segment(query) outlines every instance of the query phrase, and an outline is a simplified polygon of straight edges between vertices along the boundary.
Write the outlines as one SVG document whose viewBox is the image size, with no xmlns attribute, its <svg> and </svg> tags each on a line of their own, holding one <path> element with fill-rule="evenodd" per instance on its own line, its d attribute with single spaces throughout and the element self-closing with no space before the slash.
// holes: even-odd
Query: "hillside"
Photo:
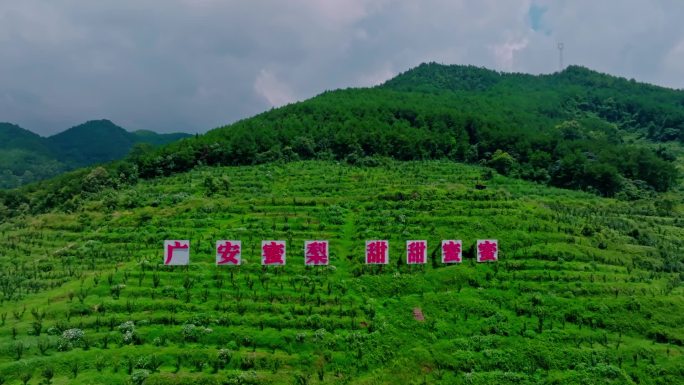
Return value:
<svg viewBox="0 0 684 385">
<path fill-rule="evenodd" d="M 55 384 L 78 383 L 213 384 L 405 384 L 416 383 L 481 384 L 675 384 L 684 376 L 683 207 L 681 200 L 663 199 L 625 202 L 500 176 L 488 169 L 445 161 L 393 161 L 379 158 L 375 168 L 317 161 L 233 167 L 198 167 L 192 171 L 116 189 L 106 187 L 83 198 L 78 210 L 10 218 L 0 225 L 0 316 L 0 376 L 12 384 L 29 377 L 34 384 L 48 375 Z M 288 264 L 280 268 L 261 269 L 255 256 L 262 238 L 287 240 Z M 242 239 L 246 264 L 238 268 L 213 266 L 214 240 Z M 163 239 L 190 239 L 192 247 L 190 268 L 161 266 Z M 330 239 L 332 267 L 304 268 L 301 250 L 306 239 Z M 433 260 L 439 240 L 464 239 L 466 262 L 448 268 Z M 390 264 L 382 269 L 363 266 L 363 246 L 366 239 L 390 240 Z M 477 238 L 497 238 L 501 245 L 499 264 L 474 264 L 471 248 Z M 404 241 L 410 239 L 427 239 L 432 260 L 423 267 L 402 264 Z"/>
<path fill-rule="evenodd" d="M 135 144 L 142 143 L 158 146 L 190 136 L 186 134 L 158 134 L 151 131 L 143 131 L 129 132 L 107 120 L 90 121 L 49 137 L 45 138 L 15 125 L 0 122 L 0 147 L 3 151 L 0 155 L 0 188 L 11 188 L 56 176 L 68 170 L 111 161 L 122 158 L 128 154 Z"/>
</svg>

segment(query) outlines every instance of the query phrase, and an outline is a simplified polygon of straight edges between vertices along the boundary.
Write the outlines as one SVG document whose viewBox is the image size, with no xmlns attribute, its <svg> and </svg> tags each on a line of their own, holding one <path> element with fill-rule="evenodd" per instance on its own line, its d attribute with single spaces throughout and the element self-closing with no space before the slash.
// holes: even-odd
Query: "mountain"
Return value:
<svg viewBox="0 0 684 385">
<path fill-rule="evenodd" d="M 32 132 L 24 129 L 16 125 L 8 123 L 0 123 L 0 149 L 7 150 L 12 149 L 34 151 L 45 154 L 51 153 L 43 138 Z"/>
<path fill-rule="evenodd" d="M 38 135 L 13 124 L 5 123 L 0 123 L 0 188 L 10 188 L 52 177 L 67 170 L 67 166 L 55 158 L 55 153 L 46 140 Z"/>
<path fill-rule="evenodd" d="M 405 72 L 377 87 L 329 91 L 311 99 L 266 112 L 193 138 L 176 141 L 152 151 L 138 151 L 132 156 L 104 167 L 108 177 L 101 179 L 101 188 L 187 171 L 201 165 L 241 165 L 301 159 L 340 160 L 359 165 L 374 165 L 384 156 L 400 160 L 442 159 L 489 166 L 498 173 L 551 186 L 588 191 L 599 195 L 631 200 L 646 198 L 679 188 L 678 161 L 684 139 L 684 92 L 640 83 L 573 66 L 555 74 L 539 75 L 504 73 L 471 66 L 450 66 L 428 63 Z M 78 176 L 75 180 L 62 179 L 31 188 L 33 199 L 19 191 L 12 202 L 25 202 L 36 210 L 48 210 L 81 194 L 83 185 Z M 110 124 L 99 122 L 116 141 L 125 142 L 125 135 Z"/>
<path fill-rule="evenodd" d="M 89 121 L 47 138 L 47 140 L 59 155 L 59 159 L 75 167 L 83 167 L 90 164 L 102 163 L 124 157 L 133 145 L 135 136 L 108 120 L 99 120 L 95 121 Z"/>
<path fill-rule="evenodd" d="M 455 161 L 489 165 L 501 173 L 554 186 L 592 191 L 605 196 L 625 195 L 636 197 L 643 193 L 667 191 L 677 185 L 678 172 L 673 162 L 677 156 L 675 147 L 684 142 L 684 91 L 662 88 L 602 74 L 579 67 L 570 67 L 559 73 L 538 76 L 503 73 L 470 66 L 446 66 L 432 63 L 423 65 L 399 75 L 380 86 L 368 89 L 351 89 L 326 92 L 309 100 L 279 108 L 210 132 L 192 142 L 179 142 L 163 148 L 139 165 L 140 175 L 147 177 L 184 170 L 197 164 L 252 164 L 278 159 L 317 158 L 359 161 L 374 156 L 388 156 L 401 160 L 448 158 Z M 175 161 L 164 165 L 154 161 L 169 157 Z"/>
<path fill-rule="evenodd" d="M 0 188 L 10 188 L 55 176 L 68 170 L 111 161 L 122 158 L 128 154 L 135 144 L 142 143 L 158 146 L 190 136 L 182 133 L 168 134 L 158 134 L 151 131 L 143 131 L 129 132 L 106 119 L 87 122 L 52 136 L 45 138 L 13 124 L 0 123 L 0 148 L 4 149 L 0 157 Z"/>
<path fill-rule="evenodd" d="M 129 132 L 108 120 L 94 120 L 79 125 L 47 138 L 48 143 L 55 148 L 61 160 L 74 167 L 82 167 L 92 164 L 102 163 L 122 158 L 126 155 L 135 144 L 142 143 L 158 146 L 191 136 L 184 133 L 160 134 L 147 130 L 141 130 L 133 132 Z"/>
<path fill-rule="evenodd" d="M 447 66 L 433 63 L 418 66 L 389 80 L 380 87 L 399 91 L 435 94 L 449 92 L 461 95 L 475 94 L 501 102 L 503 108 L 511 105 L 552 117 L 566 112 L 592 114 L 627 131 L 637 131 L 651 140 L 664 142 L 671 141 L 684 142 L 684 90 L 674 90 L 596 72 L 581 66 L 570 66 L 558 73 L 536 76 L 524 74 L 502 73 L 472 66 Z M 514 100 L 523 96 L 525 100 Z"/>
</svg>

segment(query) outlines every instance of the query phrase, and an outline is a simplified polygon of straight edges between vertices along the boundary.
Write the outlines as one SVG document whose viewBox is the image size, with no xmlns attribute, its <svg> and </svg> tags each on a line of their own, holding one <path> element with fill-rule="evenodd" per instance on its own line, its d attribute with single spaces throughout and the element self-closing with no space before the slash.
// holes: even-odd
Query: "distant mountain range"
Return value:
<svg viewBox="0 0 684 385">
<path fill-rule="evenodd" d="M 11 188 L 55 176 L 65 171 L 122 158 L 137 144 L 145 144 L 156 146 L 166 144 L 190 136 L 184 133 L 160 134 L 145 130 L 129 132 L 108 120 L 92 120 L 49 137 L 42 137 L 17 125 L 9 123 L 0 123 L 0 188 Z"/>
</svg>

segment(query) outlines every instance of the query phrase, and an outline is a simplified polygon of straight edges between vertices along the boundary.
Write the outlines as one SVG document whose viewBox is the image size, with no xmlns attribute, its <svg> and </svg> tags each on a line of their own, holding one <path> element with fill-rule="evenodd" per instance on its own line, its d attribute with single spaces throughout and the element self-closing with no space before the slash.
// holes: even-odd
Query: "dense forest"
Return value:
<svg viewBox="0 0 684 385">
<path fill-rule="evenodd" d="M 129 132 L 107 120 L 97 120 L 84 123 L 52 136 L 45 138 L 11 123 L 0 123 L 0 188 L 10 188 L 53 177 L 66 171 L 95 164 L 103 163 L 122 158 L 137 144 L 147 144 L 153 146 L 163 145 L 190 136 L 182 133 L 170 134 L 159 134 L 144 130 Z"/>
<path fill-rule="evenodd" d="M 684 142 L 684 91 L 667 89 L 595 72 L 582 67 L 572 66 L 559 73 L 538 76 L 505 73 L 469 66 L 448 66 L 432 63 L 420 65 L 374 88 L 329 91 L 309 100 L 268 111 L 254 117 L 155 149 L 136 146 L 126 159 L 100 168 L 80 171 L 20 190 L 3 192 L 2 201 L 6 211 L 40 212 L 59 206 L 66 209 L 77 207 L 81 196 L 95 190 L 189 170 L 199 165 L 244 165 L 303 159 L 337 160 L 365 166 L 376 165 L 384 156 L 400 160 L 444 159 L 489 166 L 501 174 L 559 187 L 589 191 L 600 195 L 634 199 L 671 189 L 677 182 L 676 156 L 666 142 Z"/>
</svg>

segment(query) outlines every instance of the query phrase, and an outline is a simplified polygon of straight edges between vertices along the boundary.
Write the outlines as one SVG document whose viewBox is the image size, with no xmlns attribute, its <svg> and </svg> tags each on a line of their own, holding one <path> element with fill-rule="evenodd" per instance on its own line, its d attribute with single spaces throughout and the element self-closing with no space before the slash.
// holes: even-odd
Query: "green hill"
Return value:
<svg viewBox="0 0 684 385">
<path fill-rule="evenodd" d="M 472 384 L 589 384 L 674 384 L 684 376 L 684 288 L 682 284 L 684 224 L 682 200 L 624 202 L 494 175 L 488 169 L 445 161 L 385 161 L 373 168 L 317 161 L 233 167 L 200 167 L 188 173 L 137 183 L 134 187 L 96 191 L 81 203 L 79 210 L 12 218 L 1 225 L 0 314 L 0 375 L 12 384 L 30 373 L 35 384 L 49 367 L 55 384 L 108 383 L 180 384 L 192 382 L 206 384 L 399 384 L 421 383 Z M 163 239 L 191 239 L 191 264 L 188 269 L 161 266 Z M 245 264 L 238 268 L 214 266 L 214 240 L 242 239 Z M 287 240 L 287 266 L 263 269 L 257 260 L 261 239 Z M 330 239 L 331 267 L 304 268 L 302 251 L 306 239 Z M 389 239 L 390 264 L 381 269 L 362 265 L 365 239 Z M 474 264 L 471 248 L 477 238 L 497 238 L 501 246 L 499 264 Z M 441 239 L 464 239 L 466 261 L 458 266 L 441 266 L 437 246 Z M 428 239 L 430 261 L 423 267 L 404 265 L 403 247 L 407 239 Z"/>
<path fill-rule="evenodd" d="M 650 197 L 677 187 L 679 178 L 676 160 L 681 152 L 684 129 L 684 91 L 667 89 L 598 73 L 579 67 L 570 67 L 559 73 L 538 76 L 502 73 L 469 66 L 447 66 L 431 63 L 412 69 L 378 87 L 330 91 L 308 100 L 265 112 L 254 117 L 212 130 L 204 135 L 177 141 L 153 151 L 137 151 L 125 160 L 106 167 L 109 177 L 102 181 L 103 186 L 119 185 L 190 170 L 199 165 L 250 165 L 282 160 L 312 159 L 345 161 L 351 164 L 370 165 L 377 163 L 377 157 L 391 157 L 398 160 L 448 159 L 453 161 L 489 166 L 502 174 L 553 186 L 587 191 L 600 195 L 629 200 Z M 50 210 L 81 196 L 83 184 L 78 174 L 6 195 L 4 204 L 12 209 L 27 203 L 35 213 Z"/>
<path fill-rule="evenodd" d="M 16 125 L 8 123 L 0 123 L 0 148 L 4 150 L 13 149 L 34 151 L 45 154 L 49 154 L 50 150 L 46 145 L 44 139 L 38 135 L 30 131 L 24 129 Z"/>
<path fill-rule="evenodd" d="M 67 170 L 66 165 L 55 158 L 55 154 L 46 139 L 34 133 L 12 124 L 6 123 L 0 123 L 0 188 L 10 188 L 52 177 Z"/>
<path fill-rule="evenodd" d="M 249 164 L 281 159 L 335 159 L 356 162 L 371 156 L 390 156 L 398 160 L 443 159 L 490 165 L 502 173 L 555 186 L 586 190 L 609 196 L 621 193 L 632 196 L 651 191 L 666 191 L 677 184 L 677 171 L 672 162 L 676 156 L 666 149 L 666 143 L 681 143 L 684 138 L 684 92 L 635 83 L 577 67 L 570 67 L 561 73 L 539 76 L 508 74 L 472 67 L 425 64 L 400 75 L 381 86 L 369 89 L 352 89 L 327 92 L 312 99 L 267 112 L 246 120 L 214 130 L 196 140 L 180 142 L 160 150 L 138 164 L 142 177 L 161 175 L 185 170 L 197 164 Z"/>
<path fill-rule="evenodd" d="M 147 130 L 141 130 L 133 132 L 129 132 L 107 120 L 98 120 L 87 122 L 50 137 L 46 140 L 55 147 L 61 160 L 74 167 L 82 167 L 106 162 L 122 158 L 128 154 L 135 144 L 142 143 L 158 146 L 191 136 L 183 133 L 160 134 Z"/>
<path fill-rule="evenodd" d="M 45 138 L 15 125 L 7 123 L 0 123 L 0 158 L 0 188 L 11 188 L 50 178 L 69 170 L 119 159 L 127 155 L 134 145 L 141 143 L 158 146 L 190 136 L 186 134 L 158 134 L 151 131 L 143 131 L 129 132 L 107 120 L 98 120 L 84 123 L 52 136 Z"/>
<path fill-rule="evenodd" d="M 194 137 L 158 147 L 136 146 L 125 159 L 72 172 L 0 194 L 0 378 L 10 383 L 28 382 L 132 384 L 677 384 L 684 376 L 684 193 L 679 175 L 684 163 L 682 140 L 683 93 L 573 67 L 552 75 L 505 74 L 474 67 L 424 64 L 374 88 L 331 91 Z M 233 269 L 213 265 L 216 239 L 241 239 L 245 265 Z M 190 239 L 190 267 L 166 267 L 161 265 L 164 239 Z M 261 240 L 287 240 L 287 266 L 263 269 L 258 262 Z M 329 239 L 331 267 L 304 268 L 302 252 L 305 240 Z M 363 264 L 364 243 L 370 239 L 389 239 L 390 265 L 372 268 Z M 440 264 L 438 245 L 442 239 L 463 239 L 465 262 L 454 267 Z M 430 259 L 424 267 L 404 264 L 406 239 L 427 239 Z M 500 262 L 477 265 L 473 253 L 476 239 L 499 239 Z"/>
<path fill-rule="evenodd" d="M 92 164 L 102 163 L 124 157 L 132 147 L 134 143 L 133 135 L 120 127 L 107 120 L 99 120 L 87 122 L 71 128 L 48 138 L 48 142 L 54 147 L 62 160 L 77 167 L 82 167 Z"/>
</svg>

